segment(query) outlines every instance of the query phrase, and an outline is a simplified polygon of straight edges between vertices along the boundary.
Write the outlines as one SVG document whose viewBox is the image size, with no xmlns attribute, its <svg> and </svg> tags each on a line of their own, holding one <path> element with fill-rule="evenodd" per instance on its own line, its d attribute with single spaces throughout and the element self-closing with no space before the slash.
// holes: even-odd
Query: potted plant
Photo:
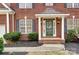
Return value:
<svg viewBox="0 0 79 59">
<path fill-rule="evenodd" d="M 4 49 L 3 39 L 4 38 L 0 37 L 0 55 L 2 53 Z"/>
<path fill-rule="evenodd" d="M 13 44 L 17 42 L 17 40 L 18 42 L 21 35 L 21 33 L 17 32 L 9 32 L 11 33 L 7 33 L 3 35 L 4 39 L 6 40 L 7 44 Z"/>
</svg>

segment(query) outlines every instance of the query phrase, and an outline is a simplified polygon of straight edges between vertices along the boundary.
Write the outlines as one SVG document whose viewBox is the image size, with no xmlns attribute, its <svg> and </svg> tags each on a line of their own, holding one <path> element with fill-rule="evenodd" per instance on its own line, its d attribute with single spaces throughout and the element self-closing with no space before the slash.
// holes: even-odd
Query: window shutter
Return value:
<svg viewBox="0 0 79 59">
<path fill-rule="evenodd" d="M 19 32 L 19 20 L 16 20 L 16 32 Z"/>
<path fill-rule="evenodd" d="M 33 19 L 32 21 L 32 32 L 36 31 L 35 30 L 35 25 L 34 27 L 35 23 Z"/>
<path fill-rule="evenodd" d="M 53 3 L 53 6 L 57 5 L 55 4 L 57 3 Z"/>
<path fill-rule="evenodd" d="M 43 6 L 45 6 L 45 3 L 43 3 Z"/>
<path fill-rule="evenodd" d="M 16 3 L 16 7 L 19 8 L 19 3 Z"/>
<path fill-rule="evenodd" d="M 65 18 L 64 25 L 64 32 L 67 32 L 67 20 Z"/>
<path fill-rule="evenodd" d="M 67 3 L 64 3 L 64 8 L 67 8 Z"/>
<path fill-rule="evenodd" d="M 32 3 L 32 8 L 36 7 L 35 6 L 35 3 Z"/>
</svg>

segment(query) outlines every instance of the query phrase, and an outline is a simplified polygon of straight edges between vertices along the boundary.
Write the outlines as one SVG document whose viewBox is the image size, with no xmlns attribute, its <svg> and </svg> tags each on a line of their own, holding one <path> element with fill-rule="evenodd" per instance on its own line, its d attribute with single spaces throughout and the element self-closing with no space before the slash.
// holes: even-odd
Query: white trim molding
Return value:
<svg viewBox="0 0 79 59">
<path fill-rule="evenodd" d="M 66 39 L 64 37 L 64 20 L 65 20 L 63 16 L 62 19 L 61 30 L 62 30 L 61 33 L 62 40 Z"/>
<path fill-rule="evenodd" d="M 53 20 L 53 36 L 56 36 L 56 20 L 57 19 Z M 55 32 L 55 33 L 54 34 L 54 32 Z"/>
<path fill-rule="evenodd" d="M 15 14 L 15 12 L 9 7 L 4 3 L 1 3 L 4 7 L 8 9 L 9 10 L 0 10 L 1 11 L 5 12 L 3 11 L 8 12 L 9 12 L 13 14 Z"/>
<path fill-rule="evenodd" d="M 43 37 L 47 36 L 46 35 L 46 20 L 43 20 L 43 26 L 42 24 L 43 28 Z"/>
<path fill-rule="evenodd" d="M 12 27 L 14 33 L 14 14 L 12 14 Z"/>
<path fill-rule="evenodd" d="M 9 13 L 6 14 L 7 26 L 7 33 L 9 33 Z"/>
<path fill-rule="evenodd" d="M 65 16 L 69 16 L 71 14 L 35 14 L 36 17 L 46 17 L 44 18 L 53 17 L 51 16 L 56 17 L 61 16 L 59 17 Z"/>
<path fill-rule="evenodd" d="M 41 40 L 41 17 L 38 17 L 38 28 L 39 36 L 39 40 Z"/>
</svg>

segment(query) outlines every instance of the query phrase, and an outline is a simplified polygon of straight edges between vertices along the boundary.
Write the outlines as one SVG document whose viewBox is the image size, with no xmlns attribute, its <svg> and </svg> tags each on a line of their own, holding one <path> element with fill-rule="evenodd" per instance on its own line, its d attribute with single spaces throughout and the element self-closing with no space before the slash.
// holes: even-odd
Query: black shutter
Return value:
<svg viewBox="0 0 79 59">
<path fill-rule="evenodd" d="M 67 8 L 67 3 L 64 3 L 64 8 Z"/>
<path fill-rule="evenodd" d="M 16 3 L 16 8 L 19 8 L 19 3 Z"/>
<path fill-rule="evenodd" d="M 16 32 L 19 32 L 19 20 L 16 20 Z"/>
<path fill-rule="evenodd" d="M 53 3 L 53 6 L 57 5 L 55 4 L 57 3 Z"/>
<path fill-rule="evenodd" d="M 64 32 L 67 32 L 67 21 L 68 20 L 64 19 Z"/>
<path fill-rule="evenodd" d="M 45 3 L 43 3 L 43 6 L 45 6 Z"/>
<path fill-rule="evenodd" d="M 35 3 L 32 3 L 32 8 L 36 7 L 35 6 Z"/>
<path fill-rule="evenodd" d="M 32 32 L 36 31 L 35 30 L 35 25 L 34 27 L 35 23 L 33 19 L 32 21 Z"/>
</svg>

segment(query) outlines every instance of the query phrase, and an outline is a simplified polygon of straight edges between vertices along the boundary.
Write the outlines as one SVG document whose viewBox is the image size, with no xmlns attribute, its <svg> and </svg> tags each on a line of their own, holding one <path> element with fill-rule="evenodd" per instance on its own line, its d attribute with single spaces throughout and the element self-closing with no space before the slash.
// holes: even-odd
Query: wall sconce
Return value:
<svg viewBox="0 0 79 59">
<path fill-rule="evenodd" d="M 27 16 L 25 16 L 24 19 L 27 19 Z"/>
<path fill-rule="evenodd" d="M 57 24 L 60 24 L 60 20 L 57 20 Z"/>
<path fill-rule="evenodd" d="M 61 24 L 60 23 L 61 18 L 60 17 L 56 17 L 57 23 L 57 24 Z"/>
</svg>

